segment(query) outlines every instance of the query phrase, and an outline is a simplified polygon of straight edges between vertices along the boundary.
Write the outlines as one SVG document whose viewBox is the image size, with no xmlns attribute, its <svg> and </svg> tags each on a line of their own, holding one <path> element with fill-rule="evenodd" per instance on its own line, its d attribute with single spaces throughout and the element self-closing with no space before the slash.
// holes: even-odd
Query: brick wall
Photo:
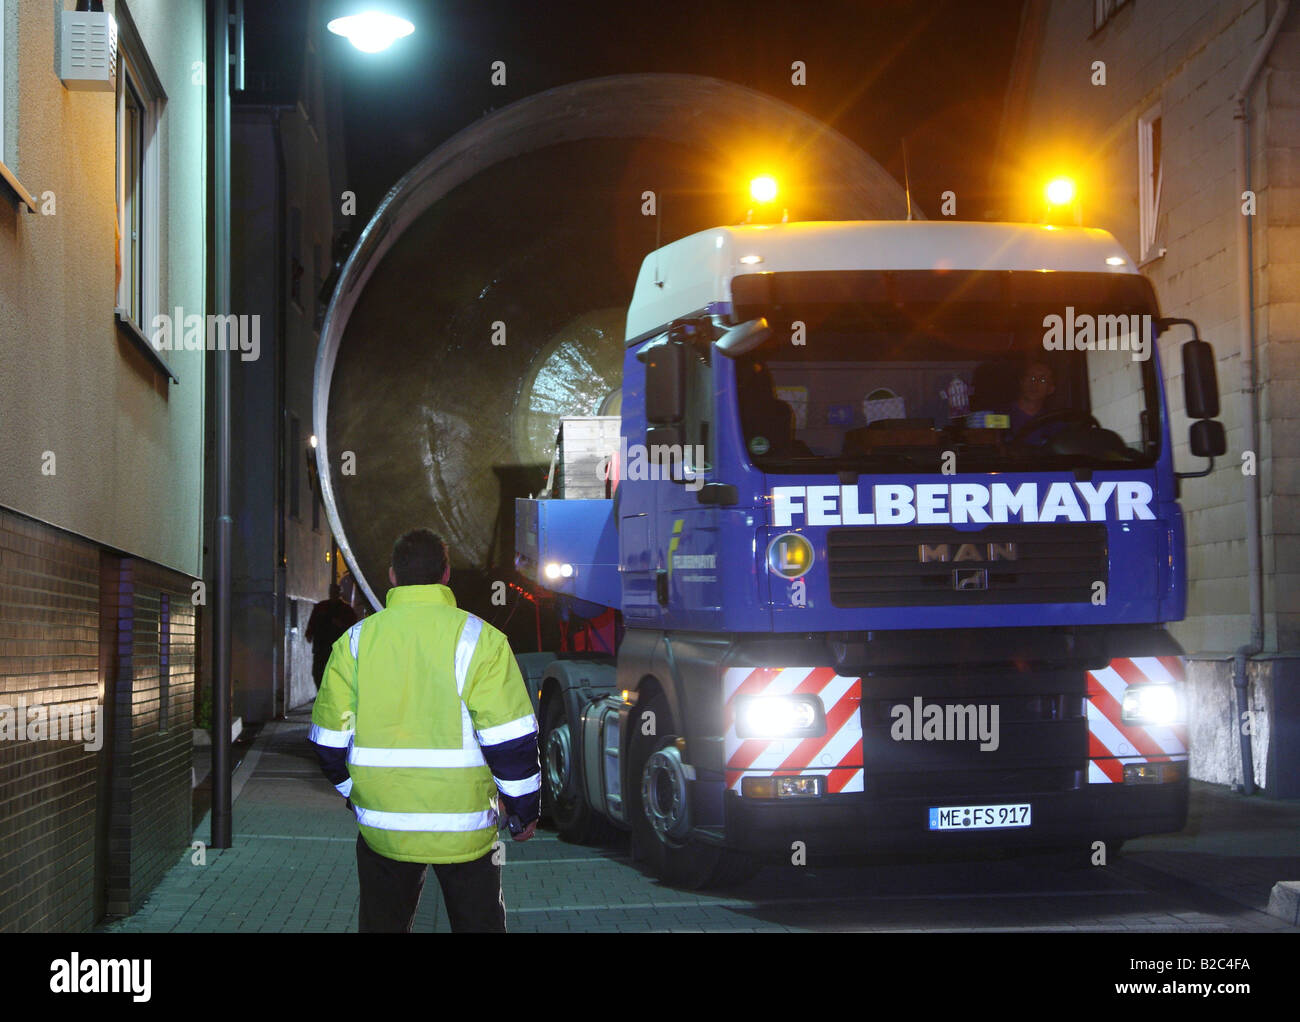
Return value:
<svg viewBox="0 0 1300 1022">
<path fill-rule="evenodd" d="M 1025 203 L 1011 215 L 1035 220 L 1040 214 L 1041 175 L 1059 153 L 1080 179 L 1084 223 L 1110 230 L 1135 257 L 1139 257 L 1138 121 L 1160 106 L 1164 174 L 1154 250 L 1142 269 L 1155 286 L 1164 315 L 1191 317 L 1215 348 L 1228 450 L 1209 477 L 1185 481 L 1180 498 L 1187 528 L 1188 618 L 1170 629 L 1189 652 L 1212 658 L 1231 653 L 1250 638 L 1242 453 L 1244 448 L 1236 264 L 1241 198 L 1236 189 L 1233 95 L 1259 45 L 1276 4 L 1266 0 L 1150 0 L 1124 5 L 1102 29 L 1093 31 L 1091 3 L 1055 0 L 1048 5 L 1024 98 L 1024 121 L 1012 130 L 1007 164 L 1024 170 L 1007 189 Z M 1300 635 L 1300 535 L 1295 524 L 1300 481 L 1300 445 L 1295 428 L 1300 384 L 1300 187 L 1300 117 L 1300 10 L 1293 6 L 1252 93 L 1251 184 L 1260 208 L 1252 223 L 1260 417 L 1259 465 L 1263 520 L 1265 649 L 1271 652 L 1294 652 Z M 1177 329 L 1162 339 L 1161 349 L 1176 467 L 1188 471 L 1204 466 L 1188 450 L 1179 347 L 1189 334 Z M 1093 61 L 1106 64 L 1106 85 L 1093 85 Z"/>
<path fill-rule="evenodd" d="M 1259 378 L 1265 382 L 1260 395 L 1263 449 L 1269 453 L 1261 471 L 1262 490 L 1270 497 L 1263 532 L 1272 539 L 1266 548 L 1266 611 L 1275 615 L 1277 650 L 1300 651 L 1300 8 L 1293 5 L 1273 46 L 1256 95 L 1257 118 L 1252 130 L 1262 152 L 1252 172 L 1252 186 L 1259 196 L 1260 209 L 1254 224 L 1261 268 L 1257 281 Z"/>
<path fill-rule="evenodd" d="M 116 582 L 104 608 L 105 617 L 113 621 L 115 656 L 112 771 L 107 912 L 125 915 L 135 910 L 190 839 L 191 752 L 195 675 L 196 617 L 184 579 L 155 565 L 124 558 L 116 563 Z"/>
<path fill-rule="evenodd" d="M 190 750 L 196 659 L 197 619 L 187 577 L 145 562 L 122 558 L 83 539 L 0 509 L 0 714 L 8 710 L 9 733 L 0 720 L 0 931 L 87 930 L 102 914 L 133 911 L 188 842 L 190 833 Z M 32 733 L 29 722 L 19 739 L 12 730 L 23 709 L 38 706 L 72 712 L 91 726 L 83 733 Z"/>
<path fill-rule="evenodd" d="M 15 739 L 8 736 L 0 742 L 0 932 L 35 930 L 85 930 L 93 923 L 95 855 L 96 792 L 100 753 L 84 749 L 85 742 Z M 103 705 L 99 664 L 99 554 L 95 547 L 37 523 L 0 511 L 0 701 L 16 720 L 24 704 L 94 712 Z"/>
</svg>

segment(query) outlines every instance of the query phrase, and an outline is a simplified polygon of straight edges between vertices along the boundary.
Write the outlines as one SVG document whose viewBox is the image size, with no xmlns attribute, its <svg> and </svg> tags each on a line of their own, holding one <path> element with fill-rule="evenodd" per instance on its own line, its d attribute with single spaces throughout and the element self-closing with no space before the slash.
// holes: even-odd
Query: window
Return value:
<svg viewBox="0 0 1300 1022">
<path fill-rule="evenodd" d="M 160 89 L 152 88 L 143 64 L 129 55 L 124 48 L 119 57 L 117 112 L 118 305 L 119 313 L 143 331 L 157 310 L 159 270 L 159 182 L 156 145 Z"/>
<path fill-rule="evenodd" d="M 1128 0 L 1094 0 L 1094 29 L 1099 29 L 1121 8 L 1127 5 Z"/>
<path fill-rule="evenodd" d="M 303 457 L 300 441 L 300 426 L 298 417 L 290 415 L 289 424 L 289 449 L 288 454 L 289 472 L 288 489 L 289 516 L 295 520 L 300 519 L 300 493 L 301 475 L 300 468 Z"/>
<path fill-rule="evenodd" d="M 755 466 L 770 473 L 941 471 L 951 451 L 962 471 L 1035 471 L 1149 465 L 1158 454 L 1156 378 L 1150 358 L 1154 307 L 1143 277 L 1094 273 L 1033 273 L 824 271 L 817 273 L 768 274 L 750 284 L 744 276 L 733 279 L 734 317 L 741 321 L 762 316 L 781 327 L 798 319 L 807 325 L 807 342 L 800 346 L 770 342 L 736 359 L 736 385 L 745 446 Z"/>
<path fill-rule="evenodd" d="M 159 636 L 158 640 L 159 656 L 159 731 L 166 731 L 168 727 L 170 672 L 170 616 L 169 595 L 163 592 L 160 596 L 159 617 Z"/>
<path fill-rule="evenodd" d="M 1162 178 L 1162 121 L 1160 108 L 1158 104 L 1139 119 L 1138 130 L 1139 169 L 1140 259 L 1146 261 L 1155 255 L 1160 209 Z"/>
<path fill-rule="evenodd" d="M 694 473 L 708 473 L 712 466 L 712 455 L 710 429 L 712 414 L 713 391 L 711 366 L 707 360 L 698 350 L 688 347 L 687 372 L 687 403 L 683 441 L 686 446 L 684 453 L 684 464 Z"/>
</svg>

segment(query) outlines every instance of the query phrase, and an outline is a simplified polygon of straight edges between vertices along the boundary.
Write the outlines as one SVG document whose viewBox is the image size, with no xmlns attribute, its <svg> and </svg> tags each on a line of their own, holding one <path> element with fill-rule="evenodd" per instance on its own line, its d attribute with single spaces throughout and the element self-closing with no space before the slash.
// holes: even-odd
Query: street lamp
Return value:
<svg viewBox="0 0 1300 1022">
<path fill-rule="evenodd" d="M 397 40 L 414 33 L 413 23 L 399 17 L 378 11 L 367 11 L 361 13 L 331 20 L 327 25 L 328 30 L 349 40 L 357 49 L 367 53 L 375 53 L 386 49 Z"/>
</svg>

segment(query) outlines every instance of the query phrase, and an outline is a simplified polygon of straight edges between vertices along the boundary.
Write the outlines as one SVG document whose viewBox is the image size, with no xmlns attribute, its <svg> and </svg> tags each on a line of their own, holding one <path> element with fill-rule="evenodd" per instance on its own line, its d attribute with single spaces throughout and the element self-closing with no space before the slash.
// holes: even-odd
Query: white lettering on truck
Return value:
<svg viewBox="0 0 1300 1022">
<path fill-rule="evenodd" d="M 1110 516 L 1119 521 L 1154 520 L 1152 487 L 1141 481 L 1107 481 L 1095 485 L 1088 482 L 1053 482 L 1040 491 L 1039 483 L 1027 482 L 1017 487 L 1004 483 L 965 483 L 877 484 L 871 488 L 870 509 L 864 509 L 861 490 L 856 486 L 823 485 L 774 487 L 772 491 L 772 523 L 775 527 L 848 525 L 981 524 L 1010 522 L 1106 521 Z"/>
</svg>

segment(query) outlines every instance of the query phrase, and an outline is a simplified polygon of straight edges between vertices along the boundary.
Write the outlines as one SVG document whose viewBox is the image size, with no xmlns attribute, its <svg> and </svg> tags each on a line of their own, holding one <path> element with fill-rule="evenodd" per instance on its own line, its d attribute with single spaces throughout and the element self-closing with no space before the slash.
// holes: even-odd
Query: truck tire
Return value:
<svg viewBox="0 0 1300 1022">
<path fill-rule="evenodd" d="M 691 819 L 689 788 L 681 768 L 680 745 L 666 697 L 657 693 L 643 708 L 654 714 L 657 735 L 643 736 L 639 727 L 633 727 L 630 751 L 628 796 L 633 858 L 643 863 L 648 871 L 671 886 L 692 890 L 736 885 L 750 878 L 757 868 L 749 856 L 695 839 L 690 835 Z"/>
<path fill-rule="evenodd" d="M 542 778 L 542 799 L 544 811 L 563 840 L 579 844 L 592 843 L 605 837 L 609 833 L 602 820 L 588 805 L 582 773 L 581 752 L 581 736 L 569 721 L 564 698 L 558 692 L 544 702 L 541 731 L 539 737 Z"/>
</svg>

